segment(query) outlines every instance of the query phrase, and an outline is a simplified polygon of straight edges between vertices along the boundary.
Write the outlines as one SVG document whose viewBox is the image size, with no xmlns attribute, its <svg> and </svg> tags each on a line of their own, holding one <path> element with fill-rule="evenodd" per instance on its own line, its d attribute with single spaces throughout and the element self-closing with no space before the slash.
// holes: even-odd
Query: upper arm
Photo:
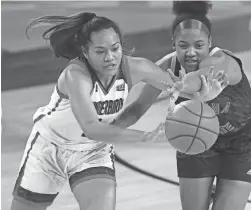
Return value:
<svg viewBox="0 0 251 210">
<path fill-rule="evenodd" d="M 67 92 L 70 102 L 73 113 L 80 125 L 83 130 L 83 131 L 88 133 L 88 126 L 89 124 L 94 122 L 98 122 L 98 116 L 97 116 L 95 108 L 91 99 L 90 94 L 92 90 L 92 81 L 89 74 L 88 73 L 83 71 L 79 66 L 75 65 L 70 65 L 67 70 L 66 68 L 65 77 L 65 84 Z"/>
<path fill-rule="evenodd" d="M 238 83 L 241 79 L 242 77 L 241 68 L 240 66 L 234 57 L 234 54 L 231 52 L 227 50 L 222 50 L 220 49 L 215 53 L 211 56 L 214 57 L 222 58 L 222 61 L 218 67 L 216 66 L 220 70 L 224 70 L 224 71 L 227 75 L 227 80 L 228 80 L 230 85 L 234 85 Z"/>
<path fill-rule="evenodd" d="M 150 60 L 143 58 L 136 58 L 130 57 L 129 62 L 129 66 L 128 70 L 131 76 L 132 80 L 132 84 L 133 86 L 139 82 L 143 82 L 147 83 L 155 88 L 159 89 L 160 90 L 165 90 L 167 89 L 167 85 L 171 85 L 174 83 L 173 82 L 169 74 L 166 70 L 164 70 Z"/>
<path fill-rule="evenodd" d="M 160 90 L 153 87 L 148 84 L 143 82 L 140 82 L 134 86 L 131 90 L 126 101 L 126 107 L 128 107 L 129 106 L 134 108 L 136 114 L 138 113 L 142 113 L 142 111 L 149 108 L 156 100 L 160 94 L 161 92 Z"/>
<path fill-rule="evenodd" d="M 242 75 L 241 68 L 238 62 L 231 56 L 225 53 L 224 53 L 226 57 L 226 62 L 228 67 L 227 74 L 227 79 L 229 80 L 229 84 L 232 85 L 234 85 L 240 82 L 242 78 Z"/>
<path fill-rule="evenodd" d="M 237 61 L 231 56 L 227 53 L 222 50 L 219 50 L 213 54 L 209 56 L 200 63 L 200 71 L 202 74 L 206 74 L 207 73 L 210 66 L 214 66 L 214 69 L 216 72 L 223 71 L 226 73 L 227 77 L 226 79 L 228 80 L 230 85 L 234 85 L 238 83 L 241 79 L 242 78 L 241 69 Z"/>
<path fill-rule="evenodd" d="M 132 88 L 131 88 L 128 96 L 126 102 L 126 107 L 129 107 L 134 110 L 134 112 L 139 114 L 146 111 L 151 105 L 155 102 L 162 91 L 162 90 L 159 89 L 147 83 L 147 79 L 146 74 L 156 73 L 158 73 L 153 70 L 157 68 L 155 63 L 149 65 L 148 60 L 143 58 L 130 58 L 129 56 L 129 63 L 128 67 L 127 75 L 130 75 L 131 80 L 132 84 Z M 160 71 L 164 72 L 164 76 L 166 76 L 168 72 Z M 160 68 L 157 65 L 158 70 L 158 72 Z M 153 67 L 149 69 L 152 65 Z"/>
<path fill-rule="evenodd" d="M 171 65 L 171 61 L 173 56 L 174 56 L 175 52 L 168 54 L 156 62 L 157 65 L 164 70 L 170 69 Z"/>
</svg>

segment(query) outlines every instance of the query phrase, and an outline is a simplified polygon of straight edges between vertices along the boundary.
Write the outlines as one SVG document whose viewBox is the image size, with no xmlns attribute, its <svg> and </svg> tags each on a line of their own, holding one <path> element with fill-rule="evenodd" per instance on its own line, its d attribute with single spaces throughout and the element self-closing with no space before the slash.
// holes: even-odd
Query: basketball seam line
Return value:
<svg viewBox="0 0 251 210">
<path fill-rule="evenodd" d="M 201 117 L 201 115 L 197 115 L 199 114 L 193 112 L 186 107 L 187 106 L 179 105 L 181 106 L 187 110 L 189 112 L 199 117 Z M 203 116 L 202 117 L 202 118 L 211 119 L 212 119 L 217 116 L 215 115 L 211 117 Z M 201 104 L 202 104 L 202 103 L 201 102 Z"/>
<path fill-rule="evenodd" d="M 191 142 L 189 147 L 188 148 L 185 153 L 187 153 L 189 151 L 193 144 L 195 140 L 196 136 L 198 132 L 202 117 L 201 118 L 203 111 L 203 106 L 201 102 L 201 107 L 200 116 L 197 128 L 193 138 Z"/>
<path fill-rule="evenodd" d="M 181 137 L 185 137 L 183 136 L 188 137 L 195 137 L 192 135 L 178 135 L 180 136 L 176 136 L 173 138 L 167 140 L 171 141 L 175 139 Z M 199 140 L 204 144 L 206 150 L 207 146 L 206 144 L 201 138 L 197 137 L 195 138 Z"/>
<path fill-rule="evenodd" d="M 196 125 L 186 122 L 179 120 L 171 119 L 167 119 L 169 120 L 165 120 L 168 121 L 178 122 L 182 123 L 196 127 L 198 127 Z M 213 133 L 217 135 L 219 134 L 214 131 L 203 127 L 199 127 L 199 128 Z"/>
</svg>

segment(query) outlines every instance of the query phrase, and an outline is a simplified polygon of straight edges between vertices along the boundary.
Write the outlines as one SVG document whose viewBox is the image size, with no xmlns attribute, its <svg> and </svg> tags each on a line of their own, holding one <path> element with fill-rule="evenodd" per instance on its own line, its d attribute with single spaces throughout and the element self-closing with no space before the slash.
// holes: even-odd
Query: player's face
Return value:
<svg viewBox="0 0 251 210">
<path fill-rule="evenodd" d="M 119 68 L 121 62 L 122 56 L 122 50 L 121 41 L 119 35 L 114 31 L 115 30 L 111 28 L 109 29 L 104 29 L 98 32 L 93 32 L 91 35 L 91 41 L 89 44 L 87 52 L 85 55 L 90 65 L 91 65 L 98 75 L 103 76 L 114 76 L 117 72 Z"/>
<path fill-rule="evenodd" d="M 175 38 L 175 47 L 177 54 L 178 59 L 180 63 L 184 68 L 187 72 L 195 71 L 199 68 L 199 63 L 209 54 L 209 50 L 211 43 L 210 39 L 206 33 L 200 30 L 194 29 L 184 29 Z"/>
</svg>

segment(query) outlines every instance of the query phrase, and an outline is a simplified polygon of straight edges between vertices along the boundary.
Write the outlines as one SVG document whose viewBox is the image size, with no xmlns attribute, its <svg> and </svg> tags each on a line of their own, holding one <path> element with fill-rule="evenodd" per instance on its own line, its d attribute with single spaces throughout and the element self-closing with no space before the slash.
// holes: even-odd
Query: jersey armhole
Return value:
<svg viewBox="0 0 251 210">
<path fill-rule="evenodd" d="M 230 51 L 223 49 L 222 50 L 223 52 L 234 59 L 238 64 L 240 67 L 241 71 L 243 71 L 243 67 L 241 59 L 240 59 L 237 57 Z"/>
</svg>

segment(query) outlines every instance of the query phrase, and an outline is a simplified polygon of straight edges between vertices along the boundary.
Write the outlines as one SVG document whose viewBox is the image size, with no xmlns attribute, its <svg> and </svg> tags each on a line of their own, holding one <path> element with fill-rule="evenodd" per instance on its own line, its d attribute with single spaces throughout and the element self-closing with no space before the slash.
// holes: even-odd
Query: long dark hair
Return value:
<svg viewBox="0 0 251 210">
<path fill-rule="evenodd" d="M 81 46 L 88 47 L 88 45 L 91 40 L 91 33 L 101 31 L 99 30 L 113 28 L 114 30 L 119 36 L 122 45 L 123 38 L 122 34 L 117 24 L 113 21 L 105 17 L 100 17 L 93 13 L 85 12 L 70 16 L 45 16 L 38 18 L 34 20 L 28 25 L 26 29 L 26 34 L 28 38 L 28 30 L 36 26 L 45 25 L 54 25 L 54 26 L 45 31 L 42 36 L 45 40 L 49 40 L 54 53 L 56 57 L 64 58 L 70 60 L 80 56 L 82 52 L 81 51 Z"/>
</svg>

